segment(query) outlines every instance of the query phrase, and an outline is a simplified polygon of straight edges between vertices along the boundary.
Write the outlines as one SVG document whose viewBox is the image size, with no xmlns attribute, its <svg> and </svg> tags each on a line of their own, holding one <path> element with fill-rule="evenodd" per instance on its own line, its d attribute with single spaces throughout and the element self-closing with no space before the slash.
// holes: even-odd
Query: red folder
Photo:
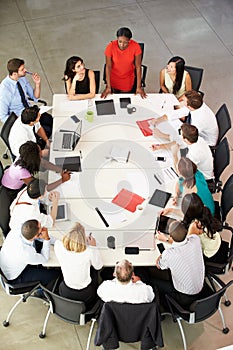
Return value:
<svg viewBox="0 0 233 350">
<path fill-rule="evenodd" d="M 141 203 L 146 199 L 142 197 L 125 189 L 122 189 L 114 198 L 111 202 L 123 208 L 132 212 L 135 212 L 137 205 L 141 204 Z"/>
<path fill-rule="evenodd" d="M 144 136 L 151 136 L 153 133 L 150 127 L 150 123 L 149 122 L 154 118 L 150 118 L 150 119 L 140 121 L 136 121 L 137 124 L 142 132 Z"/>
</svg>

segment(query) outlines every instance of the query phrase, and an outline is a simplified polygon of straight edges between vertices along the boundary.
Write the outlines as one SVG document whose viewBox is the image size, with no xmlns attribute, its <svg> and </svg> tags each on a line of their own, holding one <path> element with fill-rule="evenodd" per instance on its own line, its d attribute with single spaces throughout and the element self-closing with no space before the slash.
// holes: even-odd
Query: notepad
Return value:
<svg viewBox="0 0 233 350">
<path fill-rule="evenodd" d="M 76 172 L 80 172 L 82 171 L 81 167 L 81 163 L 80 156 L 75 156 L 73 157 L 61 157 L 55 158 L 55 164 L 60 167 L 64 170 L 67 170 Z"/>
<path fill-rule="evenodd" d="M 165 207 L 167 203 L 171 196 L 171 193 L 167 192 L 157 189 L 156 189 L 149 202 L 149 204 L 150 204 L 163 208 Z"/>
<path fill-rule="evenodd" d="M 146 199 L 132 192 L 125 189 L 123 189 L 113 198 L 112 203 L 113 203 L 131 212 L 135 212 L 136 210 L 137 205 L 141 204 L 141 203 Z"/>
<path fill-rule="evenodd" d="M 110 158 L 113 160 L 117 161 L 121 163 L 127 163 L 129 159 L 130 154 L 130 150 L 128 148 L 116 146 L 113 146 L 110 154 Z"/>
<path fill-rule="evenodd" d="M 143 135 L 147 137 L 147 136 L 151 136 L 153 133 L 152 128 L 151 130 L 150 120 L 154 119 L 152 118 L 149 119 L 140 121 L 136 121 L 136 122 L 143 134 Z"/>
</svg>

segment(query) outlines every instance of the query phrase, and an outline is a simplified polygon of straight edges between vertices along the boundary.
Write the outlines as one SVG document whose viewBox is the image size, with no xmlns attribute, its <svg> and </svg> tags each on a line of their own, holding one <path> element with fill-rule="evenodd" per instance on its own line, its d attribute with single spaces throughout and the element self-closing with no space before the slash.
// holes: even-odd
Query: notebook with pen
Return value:
<svg viewBox="0 0 233 350">
<path fill-rule="evenodd" d="M 149 204 L 151 204 L 159 207 L 164 208 L 166 205 L 171 196 L 171 193 L 157 189 L 156 189 L 151 198 L 149 202 Z"/>
<path fill-rule="evenodd" d="M 68 170 L 74 172 L 80 172 L 82 171 L 81 166 L 81 161 L 80 156 L 75 156 L 73 157 L 59 157 L 55 158 L 55 164 L 60 167 L 64 170 Z"/>
<path fill-rule="evenodd" d="M 136 122 L 143 134 L 143 135 L 147 137 L 147 136 L 151 136 L 153 133 L 152 129 L 150 127 L 150 120 L 154 119 L 152 118 L 146 120 L 136 121 Z"/>
<path fill-rule="evenodd" d="M 136 210 L 137 205 L 141 204 L 141 203 L 146 199 L 132 192 L 125 189 L 123 189 L 113 198 L 112 203 L 113 203 L 131 212 L 135 212 Z"/>
<path fill-rule="evenodd" d="M 95 101 L 97 113 L 97 115 L 114 115 L 116 114 L 115 109 L 114 103 L 113 99 L 109 99 L 111 100 L 103 100 Z"/>
</svg>

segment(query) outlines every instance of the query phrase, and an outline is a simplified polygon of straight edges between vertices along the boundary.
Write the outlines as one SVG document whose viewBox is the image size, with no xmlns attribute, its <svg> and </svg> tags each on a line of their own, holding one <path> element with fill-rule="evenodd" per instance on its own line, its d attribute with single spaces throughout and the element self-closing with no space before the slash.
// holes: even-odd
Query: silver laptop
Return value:
<svg viewBox="0 0 233 350">
<path fill-rule="evenodd" d="M 63 124 L 59 130 L 55 132 L 54 137 L 52 144 L 54 152 L 55 151 L 73 151 L 75 148 L 81 137 L 82 125 L 82 121 L 78 119 L 78 117 L 74 115 L 74 116 L 69 117 L 67 121 Z"/>
</svg>

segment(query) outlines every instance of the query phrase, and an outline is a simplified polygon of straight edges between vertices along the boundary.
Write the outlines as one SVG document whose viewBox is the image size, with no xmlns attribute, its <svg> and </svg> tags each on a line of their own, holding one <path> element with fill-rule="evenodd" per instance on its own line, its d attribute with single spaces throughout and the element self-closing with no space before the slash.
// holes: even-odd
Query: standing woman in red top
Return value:
<svg viewBox="0 0 233 350">
<path fill-rule="evenodd" d="M 107 95 L 113 93 L 131 93 L 133 88 L 135 76 L 135 67 L 136 69 L 136 75 L 137 81 L 136 94 L 140 94 L 143 99 L 147 96 L 141 86 L 141 68 L 142 52 L 139 44 L 132 39 L 132 33 L 130 29 L 123 27 L 117 31 L 117 40 L 110 42 L 106 48 L 105 52 L 106 60 L 106 87 L 101 96 L 101 97 L 106 98 Z"/>
</svg>

